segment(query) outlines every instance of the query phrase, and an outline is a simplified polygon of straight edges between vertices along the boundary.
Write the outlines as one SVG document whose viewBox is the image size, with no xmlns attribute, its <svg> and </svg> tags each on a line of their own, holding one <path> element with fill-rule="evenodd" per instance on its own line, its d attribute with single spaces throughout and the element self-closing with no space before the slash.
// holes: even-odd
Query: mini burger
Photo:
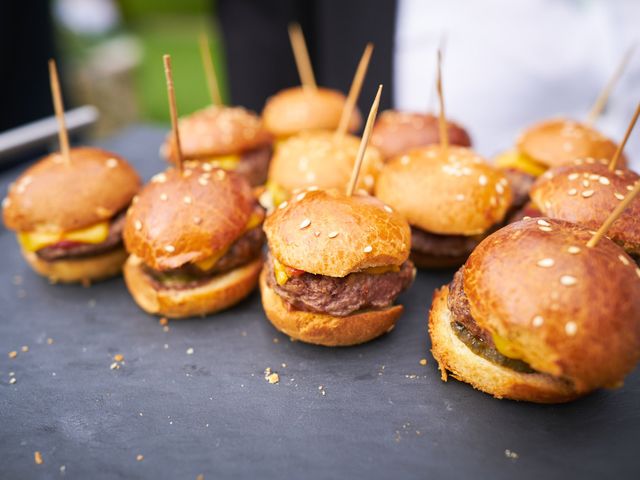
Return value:
<svg viewBox="0 0 640 480">
<path fill-rule="evenodd" d="M 403 306 L 393 304 L 396 297 L 412 283 L 415 273 L 412 262 L 408 259 L 410 247 L 410 229 L 405 220 L 374 197 L 357 194 L 347 196 L 335 190 L 314 190 L 304 192 L 291 201 L 283 203 L 264 223 L 269 252 L 260 280 L 263 306 L 267 317 L 277 329 L 295 339 L 310 343 L 328 346 L 347 346 L 369 341 L 391 330 L 402 313 Z"/>
<path fill-rule="evenodd" d="M 245 176 L 253 187 L 265 183 L 272 150 L 271 137 L 263 127 L 259 117 L 254 113 L 243 108 L 212 105 L 179 120 L 179 127 L 181 148 L 185 166 L 192 166 L 196 163 L 207 163 L 214 167 L 235 171 Z M 178 157 L 174 136 L 170 133 L 161 150 L 170 162 L 176 164 Z"/>
<path fill-rule="evenodd" d="M 566 221 L 541 218 L 516 222 L 492 234 L 477 247 L 449 285 L 435 292 L 429 318 L 432 352 L 439 365 L 443 380 L 450 375 L 498 398 L 545 403 L 567 402 L 599 388 L 618 388 L 640 359 L 640 271 L 630 257 L 615 243 L 604 237 L 593 248 L 586 245 L 592 236 L 588 229 Z"/>
<path fill-rule="evenodd" d="M 144 188 L 127 213 L 124 235 L 125 245 L 130 255 L 124 267 L 125 282 L 136 303 L 146 312 L 176 318 L 203 315 L 224 309 L 237 303 L 251 292 L 256 284 L 262 263 L 261 252 L 263 241 L 262 223 L 264 212 L 255 199 L 250 186 L 244 177 L 237 173 L 213 168 L 208 163 L 192 168 L 184 168 L 182 172 L 172 168 L 155 176 Z"/>
<path fill-rule="evenodd" d="M 10 188 L 7 196 L 3 202 L 3 218 L 6 227 L 15 231 L 24 257 L 34 270 L 54 282 L 81 282 L 85 284 L 118 275 L 127 256 L 121 242 L 126 210 L 140 186 L 140 179 L 134 170 L 124 159 L 113 153 L 96 148 L 82 147 L 70 149 L 68 159 L 58 152 L 47 156 L 25 171 Z"/>
<path fill-rule="evenodd" d="M 421 268 L 453 267 L 461 265 L 479 242 L 490 233 L 500 226 L 511 203 L 511 191 L 505 176 L 468 148 L 451 146 L 445 149 L 438 144 L 413 150 L 386 163 L 377 179 L 374 193 L 377 197 L 407 219 L 411 227 L 411 253 L 414 263 Z"/>
<path fill-rule="evenodd" d="M 438 118 L 430 114 L 405 112 L 386 110 L 380 115 L 374 127 L 371 140 L 372 145 L 378 148 L 385 159 L 389 159 L 413 149 L 430 145 L 440 143 L 439 126 Z M 447 122 L 448 137 L 451 144 L 466 147 L 471 147 L 471 138 L 465 129 L 457 123 Z"/>
</svg>

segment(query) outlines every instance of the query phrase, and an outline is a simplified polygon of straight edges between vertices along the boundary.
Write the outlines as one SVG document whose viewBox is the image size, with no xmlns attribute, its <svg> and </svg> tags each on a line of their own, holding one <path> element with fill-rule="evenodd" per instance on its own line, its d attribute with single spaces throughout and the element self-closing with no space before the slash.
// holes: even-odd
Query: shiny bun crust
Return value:
<svg viewBox="0 0 640 480">
<path fill-rule="evenodd" d="M 179 128 L 182 152 L 185 159 L 196 159 L 240 153 L 271 144 L 271 137 L 263 127 L 260 119 L 255 113 L 240 107 L 216 106 L 212 105 L 180 119 Z M 169 160 L 174 163 L 178 160 L 173 135 L 169 132 L 162 150 Z"/>
<path fill-rule="evenodd" d="M 395 158 L 385 165 L 378 178 L 375 189 L 375 195 L 403 215 L 411 225 L 432 233 L 458 235 L 472 235 L 481 234 L 503 219 L 510 205 L 512 196 L 507 180 L 501 172 L 486 163 L 471 150 L 460 147 L 450 146 L 446 156 L 438 144 L 410 151 L 404 155 Z"/>
<path fill-rule="evenodd" d="M 265 128 L 276 137 L 286 137 L 304 130 L 313 130 L 320 129 L 335 130 L 338 126 L 346 98 L 340 91 L 323 88 L 312 89 L 299 86 L 285 89 L 268 99 L 264 108 L 262 115 Z M 362 121 L 360 114 L 356 107 L 349 123 L 349 131 L 353 132 L 359 129 Z"/>
<path fill-rule="evenodd" d="M 593 248 L 585 247 L 592 234 L 584 227 L 558 220 L 540 218 L 516 222 L 487 237 L 472 253 L 465 265 L 463 284 L 472 315 L 478 325 L 503 339 L 515 354 L 537 371 L 570 381 L 577 393 L 585 393 L 601 387 L 618 386 L 640 358 L 640 271 L 630 257 L 612 241 L 604 238 Z"/>
<path fill-rule="evenodd" d="M 127 206 L 140 187 L 140 178 L 131 166 L 121 157 L 113 153 L 93 147 L 81 147 L 71 149 L 71 164 L 67 165 L 59 153 L 48 155 L 26 170 L 9 189 L 8 195 L 3 203 L 3 219 L 6 227 L 19 232 L 30 232 L 34 231 L 55 232 L 77 230 L 108 220 Z"/>
<path fill-rule="evenodd" d="M 142 261 L 133 255 L 127 260 L 123 271 L 126 284 L 131 294 L 138 306 L 148 313 L 173 318 L 182 318 L 200 316 L 220 311 L 235 305 L 249 295 L 256 286 L 262 263 L 262 259 L 257 259 L 241 267 L 213 277 L 209 282 L 194 288 L 184 289 L 158 289 L 150 282 L 149 278 L 141 269 Z"/>
<path fill-rule="evenodd" d="M 415 148 L 426 146 L 440 142 L 438 117 L 428 114 L 387 110 L 380 115 L 373 128 L 371 139 L 371 144 L 379 149 L 385 158 L 391 158 Z M 447 122 L 449 140 L 450 144 L 466 147 L 471 147 L 471 140 L 469 135 L 463 127 L 453 122 Z"/>
<path fill-rule="evenodd" d="M 380 336 L 393 329 L 403 310 L 402 305 L 397 305 L 381 310 L 370 310 L 343 317 L 335 317 L 330 315 L 289 309 L 281 297 L 267 285 L 264 270 L 260 277 L 260 286 L 263 306 L 266 315 L 275 328 L 294 339 L 308 343 L 332 347 L 337 346 L 349 346 L 364 343 Z"/>
<path fill-rule="evenodd" d="M 336 188 L 346 188 L 349 181 L 360 144 L 360 138 L 349 134 L 338 138 L 332 131 L 315 131 L 313 132 L 303 132 L 281 142 L 277 148 L 271 162 L 269 170 L 269 180 L 290 192 L 296 189 L 316 186 L 323 189 Z M 370 147 L 366 150 L 357 187 L 372 192 L 376 178 L 383 165 L 382 157 L 377 149 Z"/>
<path fill-rule="evenodd" d="M 265 222 L 264 227 L 270 249 L 274 257 L 285 265 L 311 273 L 342 278 L 352 272 L 371 267 L 401 265 L 409 256 L 411 235 L 409 225 L 398 213 L 387 211 L 382 203 L 373 197 L 360 195 L 349 197 L 337 191 L 306 191 L 293 198 L 289 203 L 282 204 Z"/>
<path fill-rule="evenodd" d="M 615 143 L 587 125 L 574 121 L 562 119 L 553 119 L 536 124 L 523 133 L 517 143 L 518 150 L 537 162 L 550 167 L 567 164 L 578 158 L 611 159 L 617 148 Z M 621 166 L 627 164 L 623 154 L 618 162 Z"/>
<path fill-rule="evenodd" d="M 593 230 L 598 229 L 640 178 L 639 174 L 627 169 L 620 169 L 610 172 L 607 165 L 608 161 L 600 162 L 579 160 L 573 164 L 550 169 L 536 181 L 530 192 L 531 199 L 544 216 L 565 220 L 583 225 Z M 630 253 L 640 254 L 640 198 L 635 198 L 609 230 L 607 236 Z"/>
<path fill-rule="evenodd" d="M 547 374 L 535 373 L 521 373 L 494 363 L 474 353 L 456 335 L 451 326 L 452 316 L 447 304 L 449 290 L 447 286 L 435 291 L 429 316 L 429 330 L 431 341 L 431 351 L 438 364 L 443 382 L 447 380 L 449 372 L 455 379 L 471 384 L 475 388 L 499 398 L 540 403 L 556 403 L 570 401 L 579 396 L 570 383 Z"/>
<path fill-rule="evenodd" d="M 74 259 L 67 259 L 52 261 L 46 261 L 37 256 L 36 252 L 28 252 L 22 249 L 22 253 L 28 264 L 32 267 L 34 271 L 47 278 L 53 283 L 81 283 L 86 284 L 110 278 L 120 274 L 123 264 L 128 256 L 123 248 L 119 248 L 102 254 Z"/>
<path fill-rule="evenodd" d="M 245 179 L 237 173 L 211 168 L 206 164 L 192 169 L 184 169 L 182 174 L 177 170 L 172 168 L 155 176 L 142 190 L 128 211 L 124 232 L 124 240 L 128 252 L 137 255 L 149 266 L 157 270 L 164 270 L 177 268 L 189 262 L 194 262 L 208 258 L 226 248 L 243 234 L 256 204 L 251 188 Z"/>
</svg>

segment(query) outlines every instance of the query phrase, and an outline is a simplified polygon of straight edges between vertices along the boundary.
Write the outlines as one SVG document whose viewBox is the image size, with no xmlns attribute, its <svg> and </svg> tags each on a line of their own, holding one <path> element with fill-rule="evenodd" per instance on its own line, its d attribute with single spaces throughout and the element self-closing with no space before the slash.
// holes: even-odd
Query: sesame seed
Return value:
<svg viewBox="0 0 640 480">
<path fill-rule="evenodd" d="M 15 384 L 17 380 L 15 379 L 17 378 L 13 377 L 9 379 L 9 384 Z"/>
<path fill-rule="evenodd" d="M 338 232 L 336 231 L 331 231 L 333 232 L 329 232 L 328 235 L 329 238 L 334 238 L 338 236 Z"/>
<path fill-rule="evenodd" d="M 535 327 L 541 327 L 544 322 L 543 316 L 537 315 L 533 317 L 532 321 L 532 325 Z"/>
<path fill-rule="evenodd" d="M 593 164 L 595 163 L 595 159 L 591 157 L 587 157 L 585 160 L 585 162 L 589 164 Z"/>
<path fill-rule="evenodd" d="M 502 194 L 504 193 L 504 187 L 499 183 L 498 182 L 495 186 L 495 189 L 497 193 Z"/>
<path fill-rule="evenodd" d="M 163 193 L 160 195 L 160 199 L 163 201 L 167 201 L 168 199 L 168 197 L 166 193 Z"/>
<path fill-rule="evenodd" d="M 194 353 L 194 348 L 190 347 L 186 350 L 186 354 L 189 355 L 193 355 Z"/>
<path fill-rule="evenodd" d="M 627 185 L 626 188 L 628 191 L 632 191 L 634 188 L 634 186 L 632 185 Z"/>
<path fill-rule="evenodd" d="M 577 281 L 577 280 L 574 276 L 568 275 L 564 275 L 560 277 L 560 283 L 565 286 L 572 286 L 576 285 Z"/>
<path fill-rule="evenodd" d="M 575 196 L 577 193 L 578 192 L 576 188 L 571 188 L 573 189 L 568 190 L 568 192 L 567 192 L 569 196 Z"/>
<path fill-rule="evenodd" d="M 372 252 L 372 246 L 368 245 L 362 250 L 366 253 L 368 253 Z"/>
<path fill-rule="evenodd" d="M 205 163 L 201 165 L 202 170 L 206 172 L 208 172 L 212 171 L 213 167 L 210 163 Z"/>
<path fill-rule="evenodd" d="M 319 237 L 321 235 L 320 231 L 314 231 L 314 235 L 315 237 Z"/>
<path fill-rule="evenodd" d="M 582 197 L 587 198 L 591 197 L 594 193 L 594 191 L 592 190 L 586 190 L 581 193 Z"/>
<path fill-rule="evenodd" d="M 544 232 L 551 232 L 552 230 L 552 228 L 551 227 L 541 226 L 540 225 L 539 230 L 540 230 Z"/>
<path fill-rule="evenodd" d="M 599 180 L 600 176 L 601 175 L 595 174 L 590 174 L 588 178 L 591 180 Z"/>
<path fill-rule="evenodd" d="M 208 179 L 205 177 L 202 176 L 198 178 L 198 183 L 203 186 L 206 186 L 208 183 Z"/>
<path fill-rule="evenodd" d="M 504 177 L 502 177 L 499 181 L 503 186 L 507 186 L 508 184 L 508 180 Z"/>
<path fill-rule="evenodd" d="M 155 175 L 154 175 L 151 180 L 151 182 L 156 183 L 163 183 L 165 182 L 167 178 L 165 173 L 160 173 Z"/>
<path fill-rule="evenodd" d="M 186 196 L 183 198 L 183 202 L 186 204 L 191 204 L 192 202 L 192 198 L 190 196 Z"/>
<path fill-rule="evenodd" d="M 110 158 L 106 160 L 106 166 L 109 168 L 115 168 L 118 166 L 118 162 L 117 159 L 113 158 Z"/>
<path fill-rule="evenodd" d="M 579 176 L 579 174 L 574 172 L 575 173 L 571 173 L 568 177 L 569 180 L 576 180 Z"/>
<path fill-rule="evenodd" d="M 607 177 L 601 176 L 598 178 L 598 182 L 603 185 L 610 185 L 610 181 Z"/>
<path fill-rule="evenodd" d="M 618 169 L 614 171 L 614 174 L 617 176 L 623 176 L 624 172 L 621 170 Z"/>
<path fill-rule="evenodd" d="M 400 158 L 400 162 L 401 164 L 406 166 L 407 165 L 410 163 L 410 157 L 407 155 L 405 155 Z"/>
<path fill-rule="evenodd" d="M 575 246 L 569 246 L 567 250 L 569 254 L 576 254 L 580 252 L 581 250 L 579 247 Z"/>
<path fill-rule="evenodd" d="M 570 336 L 574 336 L 576 334 L 577 330 L 577 325 L 574 321 L 570 321 L 565 324 L 565 330 L 566 334 Z"/>
<path fill-rule="evenodd" d="M 623 255 L 621 253 L 618 257 L 621 262 L 622 263 L 626 266 L 628 266 L 630 264 L 629 260 Z"/>
<path fill-rule="evenodd" d="M 218 179 L 219 180 L 224 180 L 226 176 L 226 171 L 221 169 L 216 171 L 216 176 Z"/>
<path fill-rule="evenodd" d="M 384 205 L 384 210 L 388 212 L 389 213 L 393 213 L 393 209 L 387 205 Z"/>
<path fill-rule="evenodd" d="M 305 198 L 306 194 L 306 192 L 301 192 L 296 196 L 296 200 L 299 201 L 303 200 Z"/>
<path fill-rule="evenodd" d="M 202 218 L 201 218 L 197 216 L 192 218 L 194 219 L 193 220 L 196 225 L 198 225 L 202 223 Z"/>
<path fill-rule="evenodd" d="M 289 202 L 285 201 L 281 203 L 278 208 L 281 209 L 283 209 L 287 207 Z"/>
<path fill-rule="evenodd" d="M 164 250 L 170 253 L 174 252 L 175 251 L 175 247 L 172 245 L 166 245 L 164 248 Z"/>
<path fill-rule="evenodd" d="M 586 180 L 586 179 L 582 181 L 582 185 L 586 188 L 590 186 L 590 184 L 589 180 Z"/>
<path fill-rule="evenodd" d="M 480 175 L 478 179 L 479 184 L 482 186 L 483 186 L 487 185 L 488 181 L 487 177 L 484 175 Z"/>
<path fill-rule="evenodd" d="M 615 198 L 621 201 L 625 198 L 623 194 L 616 192 L 614 194 Z"/>
<path fill-rule="evenodd" d="M 551 258 L 545 258 L 538 261 L 537 264 L 540 267 L 547 268 L 552 267 L 555 263 L 555 261 Z"/>
<path fill-rule="evenodd" d="M 302 229 L 300 230 L 307 228 L 311 223 L 310 219 L 306 218 L 308 219 L 304 219 L 301 223 L 300 222 L 299 229 Z"/>
<path fill-rule="evenodd" d="M 552 225 L 549 222 L 543 219 L 538 219 L 537 222 L 537 224 L 541 226 L 549 227 Z"/>
<path fill-rule="evenodd" d="M 465 198 L 464 194 L 456 194 L 455 199 L 458 201 L 463 201 Z"/>
<path fill-rule="evenodd" d="M 134 226 L 135 230 L 140 231 L 142 228 L 142 222 L 139 220 L 135 220 L 134 222 Z"/>
<path fill-rule="evenodd" d="M 139 462 L 143 460 L 144 458 L 144 456 L 140 454 L 139 453 L 136 457 L 136 460 Z"/>
<path fill-rule="evenodd" d="M 638 277 L 640 277 L 640 268 L 636 268 L 635 270 Z"/>
</svg>

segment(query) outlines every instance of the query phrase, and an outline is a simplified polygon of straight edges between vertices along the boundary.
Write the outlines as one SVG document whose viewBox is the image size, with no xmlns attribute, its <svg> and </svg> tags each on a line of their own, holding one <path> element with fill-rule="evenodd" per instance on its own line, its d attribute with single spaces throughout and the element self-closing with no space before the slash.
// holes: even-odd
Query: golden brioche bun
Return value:
<svg viewBox="0 0 640 480">
<path fill-rule="evenodd" d="M 254 210 L 256 203 L 252 190 L 244 177 L 234 172 L 229 172 L 204 164 L 191 169 L 184 169 L 182 174 L 176 169 L 172 168 L 155 176 L 142 190 L 128 211 L 123 237 L 128 252 L 140 257 L 150 267 L 157 270 L 175 269 L 187 263 L 207 259 L 228 247 L 244 233 L 249 219 Z"/>
<path fill-rule="evenodd" d="M 539 217 L 514 223 L 485 238 L 466 261 L 463 287 L 469 302 L 470 311 L 478 326 L 490 332 L 509 348 L 510 356 L 523 360 L 537 371 L 570 381 L 577 393 L 582 394 L 598 388 L 619 385 L 640 359 L 640 271 L 632 259 L 618 246 L 607 238 L 602 238 L 594 248 L 585 246 L 592 235 L 586 228 L 568 222 Z"/>
<path fill-rule="evenodd" d="M 22 253 L 27 262 L 37 273 L 48 278 L 51 282 L 72 283 L 81 283 L 85 284 L 110 278 L 120 274 L 123 265 L 128 255 L 123 248 L 118 248 L 108 252 L 91 256 L 57 260 L 53 261 L 47 261 L 42 259 L 34 252 L 29 252 L 22 249 Z"/>
<path fill-rule="evenodd" d="M 401 265 L 409 256 L 411 235 L 409 225 L 398 213 L 387 211 L 382 203 L 373 197 L 357 194 L 350 197 L 336 190 L 303 192 L 278 208 L 265 221 L 264 228 L 272 255 L 283 264 L 310 273 L 335 277 L 344 277 L 350 273 L 371 267 Z"/>
<path fill-rule="evenodd" d="M 179 126 L 181 148 L 184 159 L 196 159 L 240 153 L 270 144 L 271 138 L 267 131 L 263 128 L 260 118 L 253 112 L 240 107 L 218 106 L 212 105 L 180 119 Z M 173 135 L 169 133 L 162 148 L 163 153 L 173 164 L 178 160 Z"/>
<path fill-rule="evenodd" d="M 91 147 L 78 147 L 70 150 L 71 164 L 67 165 L 59 153 L 51 154 L 43 158 L 25 171 L 9 189 L 8 195 L 3 204 L 3 216 L 5 225 L 10 229 L 21 232 L 43 231 L 48 232 L 61 232 L 81 229 L 109 219 L 127 206 L 140 187 L 141 181 L 134 169 L 121 157 L 111 152 Z"/>
<path fill-rule="evenodd" d="M 335 130 L 338 126 L 346 98 L 340 91 L 319 87 L 315 89 L 298 86 L 282 90 L 267 100 L 262 115 L 264 126 L 273 135 L 280 138 L 289 136 L 305 130 L 314 130 L 318 129 Z M 350 119 L 348 131 L 354 132 L 359 129 L 361 122 L 361 115 L 356 107 Z"/>
<path fill-rule="evenodd" d="M 228 308 L 236 304 L 249 295 L 256 286 L 263 259 L 259 258 L 243 266 L 215 276 L 205 284 L 190 289 L 157 289 L 151 281 L 149 277 L 142 269 L 142 260 L 132 254 L 125 264 L 123 271 L 126 284 L 135 302 L 147 313 L 174 318 L 201 316 Z"/>
<path fill-rule="evenodd" d="M 440 142 L 438 118 L 431 114 L 412 112 L 404 112 L 392 110 L 387 110 L 380 114 L 372 131 L 371 144 L 379 149 L 384 158 L 391 158 L 413 149 L 426 146 Z M 449 144 L 467 147 L 471 147 L 471 140 L 465 129 L 457 123 L 447 121 Z"/>
<path fill-rule="evenodd" d="M 375 195 L 403 215 L 410 224 L 428 232 L 447 235 L 474 235 L 482 233 L 503 219 L 510 205 L 512 196 L 507 180 L 501 172 L 488 164 L 471 150 L 462 147 L 450 146 L 447 151 L 449 155 L 444 155 L 440 144 L 416 149 L 393 159 L 385 165 L 376 182 Z"/>
<path fill-rule="evenodd" d="M 530 196 L 536 207 L 545 216 L 577 223 L 596 231 L 640 178 L 639 174 L 627 169 L 618 169 L 613 172 L 609 171 L 606 160 L 585 162 L 579 159 L 578 162 L 550 169 L 534 183 L 530 192 Z M 628 206 L 607 232 L 607 236 L 630 253 L 640 254 L 640 198 L 636 197 Z"/>
<path fill-rule="evenodd" d="M 458 380 L 469 383 L 475 388 L 499 398 L 542 403 L 556 403 L 569 401 L 579 396 L 569 382 L 541 373 L 522 373 L 494 363 L 475 353 L 462 342 L 451 327 L 452 315 L 447 305 L 449 290 L 446 286 L 435 291 L 429 316 L 429 330 L 432 346 L 431 351 L 438 364 L 443 381 L 447 380 L 448 372 Z"/>
<path fill-rule="evenodd" d="M 566 164 L 578 158 L 611 159 L 617 148 L 615 143 L 594 129 L 586 125 L 575 121 L 563 119 L 551 119 L 534 125 L 523 133 L 518 140 L 517 145 L 518 150 L 537 163 L 550 167 Z M 626 165 L 626 159 L 623 154 L 619 160 L 619 165 Z"/>
<path fill-rule="evenodd" d="M 345 189 L 350 179 L 360 143 L 360 138 L 349 134 L 342 136 L 337 136 L 331 131 L 314 131 L 300 133 L 281 142 L 276 149 L 271 161 L 268 177 L 270 181 L 290 192 L 297 189 L 313 186 L 324 189 L 335 188 Z M 382 157 L 377 149 L 369 146 L 365 153 L 358 181 L 358 187 L 369 192 L 373 191 L 375 180 L 383 165 Z"/>
<path fill-rule="evenodd" d="M 266 270 L 263 269 L 260 279 L 260 286 L 263 307 L 267 317 L 276 329 L 295 339 L 308 343 L 326 346 L 351 346 L 369 341 L 393 329 L 403 310 L 402 305 L 397 305 L 381 310 L 369 310 L 343 317 L 338 317 L 325 314 L 289 309 L 284 300 L 266 283 Z"/>
</svg>

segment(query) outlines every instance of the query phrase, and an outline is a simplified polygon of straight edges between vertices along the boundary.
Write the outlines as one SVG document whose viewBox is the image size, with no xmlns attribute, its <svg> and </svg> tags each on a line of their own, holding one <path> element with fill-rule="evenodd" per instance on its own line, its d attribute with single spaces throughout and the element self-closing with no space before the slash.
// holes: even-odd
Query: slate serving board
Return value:
<svg viewBox="0 0 640 480">
<path fill-rule="evenodd" d="M 636 370 L 620 390 L 602 391 L 569 405 L 543 406 L 496 400 L 454 380 L 443 383 L 429 349 L 426 320 L 433 289 L 449 281 L 453 272 L 419 273 L 413 288 L 399 299 L 407 309 L 393 333 L 363 346 L 340 349 L 316 347 L 292 341 L 275 331 L 264 317 L 257 293 L 235 308 L 214 317 L 170 322 L 168 331 L 136 307 L 120 278 L 87 288 L 51 285 L 31 272 L 20 257 L 13 233 L 0 229 L 0 478 L 157 478 L 194 479 L 201 474 L 206 478 L 496 478 L 640 478 L 640 375 Z M 157 153 L 166 129 L 136 125 L 102 145 L 128 158 L 146 179 L 164 167 Z M 0 174 L 1 194 L 24 166 Z M 279 384 L 268 384 L 263 375 L 267 366 L 280 375 Z M 123 354 L 124 365 L 112 371 L 113 355 Z M 34 451 L 41 452 L 43 464 L 34 463 Z M 16 359 L 7 355 L 17 349 Z"/>
</svg>

